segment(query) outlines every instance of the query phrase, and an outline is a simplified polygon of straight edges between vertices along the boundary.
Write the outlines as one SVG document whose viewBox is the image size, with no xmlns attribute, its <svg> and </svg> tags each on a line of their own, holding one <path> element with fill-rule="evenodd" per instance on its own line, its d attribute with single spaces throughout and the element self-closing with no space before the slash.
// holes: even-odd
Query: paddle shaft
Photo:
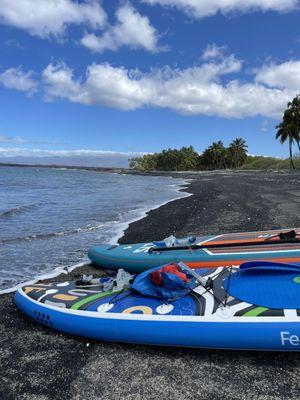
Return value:
<svg viewBox="0 0 300 400">
<path fill-rule="evenodd" d="M 238 247 L 261 246 L 265 246 L 283 244 L 291 244 L 300 243 L 300 239 L 293 238 L 291 239 L 269 240 L 259 241 L 239 242 L 231 243 L 227 242 L 227 243 L 210 244 L 206 244 L 186 246 L 162 247 L 152 247 L 148 250 L 151 254 L 153 251 L 158 252 L 178 250 L 192 250 L 216 248 L 227 248 Z"/>
</svg>

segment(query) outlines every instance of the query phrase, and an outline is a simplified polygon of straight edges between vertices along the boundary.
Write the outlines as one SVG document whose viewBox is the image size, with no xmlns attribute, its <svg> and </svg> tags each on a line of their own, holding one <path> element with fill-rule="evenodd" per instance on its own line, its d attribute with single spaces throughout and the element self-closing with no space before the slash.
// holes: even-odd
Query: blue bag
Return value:
<svg viewBox="0 0 300 400">
<path fill-rule="evenodd" d="M 132 289 L 146 296 L 154 297 L 159 298 L 170 301 L 183 296 L 187 295 L 191 290 L 197 286 L 197 283 L 194 277 L 185 271 L 184 272 L 187 276 L 189 280 L 188 282 L 185 282 L 177 276 L 171 273 L 167 272 L 161 272 L 162 280 L 162 285 L 158 286 L 153 283 L 151 279 L 151 274 L 155 271 L 161 270 L 165 266 L 160 266 L 146 271 L 138 275 L 131 286 Z"/>
</svg>

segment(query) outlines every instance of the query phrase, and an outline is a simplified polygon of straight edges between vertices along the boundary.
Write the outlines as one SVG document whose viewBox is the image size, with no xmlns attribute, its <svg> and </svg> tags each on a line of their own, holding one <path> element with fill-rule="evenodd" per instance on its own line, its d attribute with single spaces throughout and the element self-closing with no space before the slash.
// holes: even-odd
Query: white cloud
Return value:
<svg viewBox="0 0 300 400">
<path fill-rule="evenodd" d="M 5 87 L 10 89 L 14 89 L 20 91 L 27 92 L 28 95 L 32 95 L 33 93 L 37 91 L 38 83 L 33 77 L 34 73 L 31 71 L 25 72 L 24 73 L 20 67 L 18 68 L 10 68 L 6 70 L 0 74 L 0 83 Z"/>
<path fill-rule="evenodd" d="M 276 64 L 272 63 L 263 67 L 257 71 L 256 77 L 256 81 L 264 84 L 270 86 L 268 87 L 286 88 L 300 92 L 300 61 L 288 61 L 281 64 Z"/>
<path fill-rule="evenodd" d="M 139 48 L 143 48 L 151 52 L 156 52 L 158 49 L 157 43 L 158 39 L 156 30 L 150 23 L 149 19 L 145 16 L 143 16 L 136 11 L 131 5 L 127 3 L 118 9 L 116 13 L 117 23 L 114 25 L 108 27 L 102 36 L 97 36 L 93 33 L 85 34 L 80 43 L 91 50 L 91 51 L 100 53 L 106 50 L 116 51 L 122 46 L 128 46 L 134 49 Z"/>
<path fill-rule="evenodd" d="M 215 116 L 229 118 L 240 118 L 258 116 L 262 116 L 266 118 L 279 118 L 287 102 L 299 92 L 300 86 L 300 61 L 288 61 L 279 65 L 273 64 L 264 65 L 253 72 L 253 76 L 248 75 L 248 81 L 241 80 L 243 62 L 232 55 L 222 55 L 221 48 L 212 45 L 204 51 L 201 63 L 184 69 L 165 67 L 144 73 L 137 70 L 129 70 L 123 67 L 115 67 L 107 63 L 98 64 L 94 63 L 88 66 L 84 77 L 75 77 L 72 70 L 65 63 L 50 64 L 43 70 L 41 86 L 46 100 L 51 101 L 58 99 L 65 99 L 69 101 L 86 105 L 97 105 L 109 107 L 121 110 L 134 110 L 146 107 L 157 107 L 170 109 L 181 114 Z M 22 73 L 18 70 L 11 69 L 0 75 L 0 81 L 8 87 L 24 90 L 32 90 L 37 87 L 24 84 L 24 76 L 30 80 L 30 75 Z M 16 75 L 10 71 L 19 71 Z"/>
<path fill-rule="evenodd" d="M 73 102 L 77 102 L 88 105 L 95 104 L 99 104 L 123 110 L 129 110 L 138 108 L 150 102 L 153 95 L 151 89 L 151 82 L 147 83 L 147 79 L 137 79 L 129 73 L 126 69 L 113 67 L 108 64 L 93 64 L 88 67 L 85 81 L 76 81 L 73 77 L 72 71 L 64 64 L 54 65 L 50 64 L 43 72 L 43 77 L 47 99 L 66 98 Z"/>
<path fill-rule="evenodd" d="M 10 136 L 0 135 L 0 143 L 11 144 L 32 144 L 57 145 L 62 145 L 63 143 L 58 141 L 40 140 L 29 140 L 18 137 Z"/>
<path fill-rule="evenodd" d="M 202 59 L 205 61 L 214 59 L 218 58 L 222 58 L 224 54 L 224 50 L 227 48 L 224 46 L 217 46 L 216 44 L 212 43 L 213 44 L 208 44 L 202 55 Z"/>
<path fill-rule="evenodd" d="M 219 12 L 223 14 L 233 13 L 235 12 L 244 13 L 254 11 L 271 11 L 284 12 L 292 10 L 299 6 L 298 0 L 141 0 L 142 2 L 154 5 L 155 4 L 159 4 L 163 6 L 168 6 L 175 7 L 196 18 L 201 18 L 211 16 L 216 14 Z"/>
<path fill-rule="evenodd" d="M 69 0 L 0 0 L 0 23 L 25 30 L 31 34 L 45 38 L 51 35 L 58 37 L 63 36 L 67 27 L 72 24 L 84 24 L 96 29 L 103 27 L 106 21 L 106 15 L 102 8 L 98 0 L 87 0 L 80 2 Z"/>
<path fill-rule="evenodd" d="M 261 132 L 267 132 L 269 127 L 269 121 L 266 119 L 264 119 L 261 124 L 261 129 L 260 127 Z"/>
<path fill-rule="evenodd" d="M 84 94 L 81 88 L 80 82 L 76 82 L 73 76 L 73 72 L 63 63 L 59 63 L 55 65 L 50 64 L 45 68 L 42 74 L 43 79 L 45 86 L 46 101 L 58 97 L 62 98 L 65 97 L 72 101 L 81 103 L 85 104 L 84 98 Z M 65 93 L 62 97 L 62 95 L 65 91 Z"/>
<path fill-rule="evenodd" d="M 154 71 L 148 74 L 142 74 L 136 71 L 129 71 L 124 68 L 117 68 L 107 64 L 93 64 L 88 67 L 85 81 L 74 80 L 72 71 L 64 64 L 54 65 L 50 64 L 43 72 L 43 76 L 46 92 L 47 99 L 66 98 L 72 101 L 88 105 L 99 104 L 123 110 L 133 110 L 147 105 L 152 106 L 168 107 L 186 113 L 202 113 L 191 108 L 190 99 L 196 106 L 197 98 L 201 100 L 204 90 L 209 90 L 209 84 L 217 82 L 221 76 L 231 73 L 238 72 L 241 68 L 241 62 L 232 55 L 217 63 L 208 63 L 181 71 L 168 68 Z M 181 105 L 184 96 L 187 107 Z"/>
<path fill-rule="evenodd" d="M 133 110 L 144 107 L 157 107 L 168 108 L 182 114 L 215 116 L 231 118 L 240 118 L 261 115 L 267 117 L 278 117 L 289 98 L 294 95 L 294 91 L 287 88 L 271 88 L 257 82 L 242 83 L 237 79 L 227 78 L 227 76 L 240 72 L 242 68 L 242 62 L 236 59 L 232 54 L 216 61 L 205 62 L 199 65 L 181 70 L 167 67 L 144 74 L 137 71 L 131 71 L 121 67 L 114 67 L 108 64 L 93 64 L 88 67 L 85 79 L 77 80 L 73 77 L 72 71 L 64 64 L 55 66 L 50 64 L 43 73 L 46 95 L 50 99 L 60 98 L 88 105 L 101 105 L 123 110 Z"/>
<path fill-rule="evenodd" d="M 5 41 L 5 45 L 11 47 L 18 49 L 22 49 L 22 50 L 26 48 L 18 41 L 14 39 L 8 39 Z"/>
</svg>

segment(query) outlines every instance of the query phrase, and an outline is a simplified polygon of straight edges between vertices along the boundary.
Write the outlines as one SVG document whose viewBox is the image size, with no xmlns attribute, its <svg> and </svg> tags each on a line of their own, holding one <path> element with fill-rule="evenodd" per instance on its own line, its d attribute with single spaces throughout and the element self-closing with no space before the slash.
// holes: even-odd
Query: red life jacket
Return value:
<svg viewBox="0 0 300 400">
<path fill-rule="evenodd" d="M 181 272 L 179 266 L 172 264 L 165 266 L 158 270 L 152 272 L 150 277 L 152 282 L 153 283 L 158 286 L 162 286 L 163 282 L 162 275 L 161 275 L 163 272 L 173 274 L 180 278 L 183 282 L 188 283 L 189 281 L 185 273 Z"/>
</svg>

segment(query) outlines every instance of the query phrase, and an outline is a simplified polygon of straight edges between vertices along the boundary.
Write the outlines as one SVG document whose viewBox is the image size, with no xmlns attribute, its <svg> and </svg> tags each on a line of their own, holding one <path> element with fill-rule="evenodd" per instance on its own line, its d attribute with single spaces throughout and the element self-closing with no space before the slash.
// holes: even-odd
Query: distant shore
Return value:
<svg viewBox="0 0 300 400">
<path fill-rule="evenodd" d="M 6 163 L 0 162 L 0 168 L 1 166 L 8 167 L 12 167 L 45 168 L 61 169 L 80 170 L 96 171 L 101 172 L 120 172 L 118 173 L 127 172 L 127 173 L 131 170 L 128 168 L 123 168 L 107 167 L 103 167 L 81 166 L 75 166 L 77 165 L 72 166 L 59 164 L 33 164 L 11 163 Z"/>
<path fill-rule="evenodd" d="M 269 169 L 233 169 L 211 170 L 183 171 L 141 171 L 129 168 L 111 167 L 82 166 L 78 165 L 49 164 L 33 164 L 11 163 L 6 163 L 0 162 L 0 167 L 12 167 L 35 168 L 55 169 L 72 170 L 82 170 L 98 172 L 116 173 L 120 173 L 136 175 L 151 175 L 155 176 L 162 175 L 185 178 L 191 178 L 198 175 L 209 174 L 245 173 L 250 174 L 254 172 L 261 173 L 276 172 L 281 173 L 290 173 L 299 174 L 299 170 L 281 169 L 277 170 Z"/>
<path fill-rule="evenodd" d="M 294 399 L 299 397 L 300 353 L 265 353 L 198 350 L 192 349 L 158 348 L 112 343 L 93 342 L 87 339 L 73 337 L 56 332 L 35 323 L 18 312 L 12 302 L 12 294 L 1 295 L 0 308 L 0 373 L 3 378 L 0 390 L 0 399 L 44 400 L 73 399 L 89 400 L 104 399 L 178 399 L 182 400 L 203 399 L 252 399 L 260 398 L 277 399 L 281 398 Z M 124 243 L 147 241 L 164 237 L 172 233 L 179 237 L 194 233 L 216 234 L 222 232 L 249 231 L 300 226 L 300 175 L 287 172 L 232 172 L 228 171 L 203 174 L 184 174 L 185 179 L 192 179 L 187 190 L 192 196 L 173 201 L 149 212 L 146 217 L 131 224 L 119 242 Z M 90 265 L 79 267 L 68 275 L 61 275 L 54 280 L 71 280 L 84 273 L 99 276 L 103 272 Z"/>
</svg>

